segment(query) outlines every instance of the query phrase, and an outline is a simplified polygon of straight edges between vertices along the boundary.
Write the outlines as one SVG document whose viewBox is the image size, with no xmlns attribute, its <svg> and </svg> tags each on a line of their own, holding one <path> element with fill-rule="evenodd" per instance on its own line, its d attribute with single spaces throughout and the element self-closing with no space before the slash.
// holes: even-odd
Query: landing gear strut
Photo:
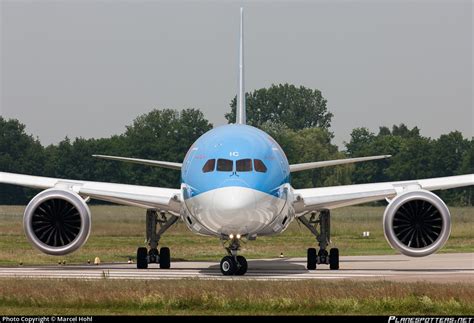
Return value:
<svg viewBox="0 0 474 323">
<path fill-rule="evenodd" d="M 328 254 L 327 248 L 330 243 L 330 210 L 321 210 L 317 218 L 317 212 L 312 212 L 310 218 L 308 219 L 303 215 L 297 219 L 306 226 L 316 238 L 317 241 L 320 248 L 318 253 L 315 248 L 308 248 L 307 253 L 307 270 L 315 270 L 318 264 L 328 264 L 331 270 L 335 270 L 339 269 L 339 250 L 336 248 L 331 248 Z M 319 231 L 317 230 L 319 225 Z"/>
<path fill-rule="evenodd" d="M 162 247 L 158 252 L 158 245 L 162 234 L 166 231 L 178 220 L 177 216 L 172 215 L 168 219 L 165 212 L 158 213 L 155 209 L 148 209 L 146 215 L 146 240 L 149 250 L 145 247 L 141 247 L 137 249 L 137 269 L 147 269 L 149 263 L 158 263 L 162 269 L 170 269 L 170 249 L 166 247 Z M 160 228 L 157 232 L 157 227 L 159 225 Z"/>
<path fill-rule="evenodd" d="M 226 276 L 235 275 L 244 275 L 247 271 L 248 266 L 246 258 L 242 256 L 237 255 L 238 251 L 240 248 L 240 235 L 234 236 L 230 234 L 228 242 L 223 240 L 223 244 L 228 254 L 227 256 L 223 257 L 220 263 L 220 269 L 222 274 Z M 228 244 L 226 247 L 226 242 Z"/>
</svg>

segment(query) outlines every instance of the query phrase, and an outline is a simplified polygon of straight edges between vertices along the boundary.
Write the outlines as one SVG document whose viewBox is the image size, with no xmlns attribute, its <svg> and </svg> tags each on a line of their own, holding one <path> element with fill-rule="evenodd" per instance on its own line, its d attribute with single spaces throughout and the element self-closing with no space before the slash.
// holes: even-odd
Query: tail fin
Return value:
<svg viewBox="0 0 474 323">
<path fill-rule="evenodd" d="M 237 101 L 236 112 L 236 124 L 246 124 L 246 112 L 245 99 L 244 76 L 244 61 L 243 52 L 244 48 L 243 39 L 243 8 L 241 8 L 240 13 L 240 30 L 239 53 L 239 89 Z"/>
</svg>

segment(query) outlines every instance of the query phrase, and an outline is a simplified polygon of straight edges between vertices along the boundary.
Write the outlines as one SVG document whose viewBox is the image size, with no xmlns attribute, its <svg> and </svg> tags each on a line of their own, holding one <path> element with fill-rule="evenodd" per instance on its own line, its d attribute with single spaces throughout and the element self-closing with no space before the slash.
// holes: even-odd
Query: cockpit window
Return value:
<svg viewBox="0 0 474 323">
<path fill-rule="evenodd" d="M 239 172 L 247 172 L 252 171 L 252 160 L 250 159 L 242 159 L 236 161 L 236 171 Z"/>
<path fill-rule="evenodd" d="M 257 172 L 261 172 L 264 173 L 267 171 L 267 168 L 263 162 L 264 161 L 258 160 L 260 159 L 255 159 L 254 162 L 254 167 Z"/>
<path fill-rule="evenodd" d="M 233 169 L 233 162 L 232 160 L 224 159 L 218 159 L 217 162 L 217 171 L 232 171 Z"/>
<path fill-rule="evenodd" d="M 214 171 L 215 165 L 215 159 L 209 159 L 205 164 L 202 169 L 203 172 L 205 173 Z"/>
</svg>

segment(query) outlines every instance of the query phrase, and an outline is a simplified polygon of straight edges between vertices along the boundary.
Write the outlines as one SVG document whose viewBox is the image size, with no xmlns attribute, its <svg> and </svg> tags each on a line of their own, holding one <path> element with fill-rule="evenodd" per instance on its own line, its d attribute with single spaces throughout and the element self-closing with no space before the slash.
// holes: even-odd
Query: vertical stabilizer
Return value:
<svg viewBox="0 0 474 323">
<path fill-rule="evenodd" d="M 246 115 L 245 98 L 244 75 L 244 64 L 243 49 L 244 51 L 243 36 L 244 31 L 243 28 L 243 7 L 240 10 L 240 29 L 239 52 L 239 89 L 237 97 L 236 116 L 236 124 L 246 124 Z"/>
</svg>

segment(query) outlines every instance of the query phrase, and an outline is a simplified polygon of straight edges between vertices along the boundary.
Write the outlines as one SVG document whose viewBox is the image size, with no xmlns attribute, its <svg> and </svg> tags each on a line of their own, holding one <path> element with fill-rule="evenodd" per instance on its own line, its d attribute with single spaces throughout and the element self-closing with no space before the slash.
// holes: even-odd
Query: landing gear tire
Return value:
<svg viewBox="0 0 474 323">
<path fill-rule="evenodd" d="M 160 249 L 159 264 L 161 269 L 169 269 L 170 267 L 170 249 L 167 247 L 163 247 Z"/>
<path fill-rule="evenodd" d="M 229 256 L 224 256 L 226 257 L 223 257 L 220 263 L 220 269 L 222 274 L 226 276 L 234 275 L 236 273 L 237 269 L 237 265 L 233 257 Z"/>
<path fill-rule="evenodd" d="M 310 270 L 315 270 L 317 265 L 317 258 L 316 249 L 314 248 L 308 248 L 307 253 L 307 269 Z"/>
<path fill-rule="evenodd" d="M 150 263 L 156 263 L 158 262 L 159 254 L 157 249 L 155 248 L 153 248 L 149 250 L 148 253 L 149 260 L 147 261 Z"/>
<path fill-rule="evenodd" d="M 137 249 L 137 268 L 140 269 L 147 269 L 148 267 L 148 253 L 147 248 L 143 247 L 141 247 Z"/>
<path fill-rule="evenodd" d="M 330 270 L 338 270 L 339 268 L 339 250 L 336 248 L 332 248 L 331 250 L 330 248 L 329 259 Z"/>
<path fill-rule="evenodd" d="M 237 256 L 237 261 L 239 265 L 237 271 L 236 269 L 235 275 L 243 275 L 247 272 L 248 266 L 248 264 L 246 258 L 242 256 Z"/>
</svg>

